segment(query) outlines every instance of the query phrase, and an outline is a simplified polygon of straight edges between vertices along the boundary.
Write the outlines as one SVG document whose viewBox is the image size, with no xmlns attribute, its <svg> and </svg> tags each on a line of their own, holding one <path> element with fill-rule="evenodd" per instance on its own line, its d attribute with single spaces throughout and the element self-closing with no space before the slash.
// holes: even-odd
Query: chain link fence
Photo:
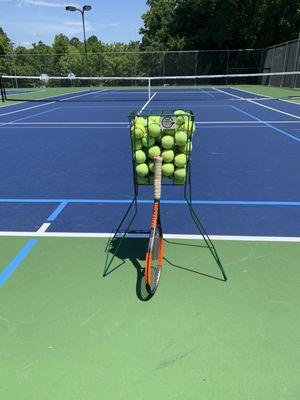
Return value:
<svg viewBox="0 0 300 400">
<path fill-rule="evenodd" d="M 300 38 L 294 40 L 266 48 L 264 51 L 264 60 L 262 72 L 288 72 L 299 71 Z M 268 79 L 266 78 L 263 83 L 272 86 L 286 87 L 293 88 L 298 88 L 300 84 L 299 75 L 290 75 L 286 76 L 282 75 L 283 76 L 273 76 Z"/>
<path fill-rule="evenodd" d="M 300 38 L 264 49 L 193 51 L 170 51 L 148 52 L 129 52 L 73 53 L 56 54 L 52 53 L 35 53 L 32 49 L 26 52 L 9 54 L 0 56 L 0 74 L 7 75 L 33 75 L 37 76 L 44 74 L 51 76 L 66 76 L 71 73 L 77 76 L 121 77 L 162 77 L 204 75 L 254 73 L 265 73 L 299 71 L 300 65 Z M 300 85 L 299 75 L 284 75 L 280 76 L 271 76 L 263 79 L 262 84 L 273 86 L 296 88 Z"/>
<path fill-rule="evenodd" d="M 47 53 L 36 53 L 32 52 L 8 54 L 0 57 L 0 74 L 7 75 L 36 75 L 47 74 L 51 76 L 66 76 L 70 73 L 80 76 L 108 76 L 112 77 L 121 76 L 125 77 L 138 76 L 151 76 L 156 77 L 223 74 L 234 73 L 251 73 L 260 72 L 263 60 L 263 50 L 250 50 L 192 51 L 172 51 L 150 52 L 118 52 L 86 53 L 67 53 L 63 54 Z"/>
</svg>

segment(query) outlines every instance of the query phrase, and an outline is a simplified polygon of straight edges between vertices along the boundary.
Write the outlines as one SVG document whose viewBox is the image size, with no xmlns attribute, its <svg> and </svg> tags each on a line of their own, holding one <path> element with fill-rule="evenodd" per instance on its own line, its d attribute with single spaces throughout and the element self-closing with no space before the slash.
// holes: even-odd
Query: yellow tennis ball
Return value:
<svg viewBox="0 0 300 400">
<path fill-rule="evenodd" d="M 159 125 L 160 123 L 160 116 L 159 116 L 152 115 L 148 116 L 148 124 L 153 123 L 155 123 Z"/>
<path fill-rule="evenodd" d="M 177 131 L 175 135 L 175 139 L 176 145 L 181 146 L 185 145 L 187 142 L 187 134 L 183 131 Z"/>
<path fill-rule="evenodd" d="M 172 150 L 166 150 L 162 151 L 162 156 L 163 160 L 165 163 L 169 163 L 173 161 L 174 157 L 174 151 Z"/>
<path fill-rule="evenodd" d="M 147 176 L 149 172 L 149 170 L 147 164 L 143 163 L 142 164 L 138 164 L 136 167 L 136 172 L 138 176 L 143 177 Z"/>
<path fill-rule="evenodd" d="M 185 154 L 181 153 L 180 153 L 175 156 L 174 163 L 176 167 L 182 168 L 186 165 L 187 159 Z"/>
<path fill-rule="evenodd" d="M 176 168 L 174 172 L 174 179 L 179 180 L 184 180 L 186 176 L 186 169 L 185 167 L 183 168 Z"/>
<path fill-rule="evenodd" d="M 150 147 L 154 145 L 155 143 L 155 138 L 154 138 L 151 136 L 147 135 L 143 137 L 141 142 L 144 147 Z"/>
<path fill-rule="evenodd" d="M 174 111 L 174 115 L 179 115 L 187 113 L 182 109 L 179 109 Z"/>
<path fill-rule="evenodd" d="M 172 136 L 168 135 L 167 135 L 163 137 L 162 136 L 161 143 L 161 144 L 164 149 L 172 149 L 174 145 L 174 138 Z"/>
<path fill-rule="evenodd" d="M 174 172 L 174 165 L 171 163 L 166 163 L 164 164 L 163 164 L 162 168 L 162 172 L 163 176 L 168 178 L 172 177 L 172 176 Z"/>
<path fill-rule="evenodd" d="M 188 152 L 192 151 L 192 142 L 190 141 L 188 141 L 187 144 L 180 146 L 178 146 L 178 151 L 182 153 L 190 153 Z"/>
<path fill-rule="evenodd" d="M 140 116 L 138 118 L 137 116 L 135 122 L 138 126 L 139 124 L 145 127 L 146 125 L 147 127 L 147 120 L 144 118 Z"/>
<path fill-rule="evenodd" d="M 152 184 L 154 183 L 154 174 L 152 173 L 150 174 L 149 175 L 149 183 Z"/>
<path fill-rule="evenodd" d="M 185 177 L 183 178 L 176 178 L 174 175 L 174 184 L 184 184 L 185 182 Z"/>
<path fill-rule="evenodd" d="M 161 153 L 160 147 L 158 146 L 152 146 L 151 148 L 150 146 L 148 153 L 150 158 L 152 159 L 156 156 L 159 156 Z"/>
<path fill-rule="evenodd" d="M 184 124 L 184 129 L 188 134 L 189 135 L 193 134 L 195 132 L 196 126 L 195 128 L 195 123 L 191 120 L 186 120 Z"/>
<path fill-rule="evenodd" d="M 136 123 L 133 127 L 133 132 L 135 136 L 136 139 L 141 139 L 145 134 L 145 130 L 144 126 L 143 126 L 139 124 L 137 126 Z"/>
<path fill-rule="evenodd" d="M 142 148 L 142 141 L 139 139 L 135 139 L 134 144 L 134 149 L 137 150 L 141 150 Z"/>
<path fill-rule="evenodd" d="M 160 125 L 156 123 L 152 123 L 148 124 L 148 129 L 149 135 L 155 138 L 159 136 L 160 136 L 161 130 Z"/>
<path fill-rule="evenodd" d="M 137 150 L 135 153 L 135 159 L 137 164 L 140 164 L 145 162 L 146 160 L 146 156 L 145 152 L 141 150 Z"/>
<path fill-rule="evenodd" d="M 148 184 L 148 177 L 146 176 L 137 176 L 137 183 L 140 184 Z"/>
<path fill-rule="evenodd" d="M 154 162 L 152 161 L 150 161 L 148 165 L 149 171 L 152 173 L 154 173 Z"/>
</svg>

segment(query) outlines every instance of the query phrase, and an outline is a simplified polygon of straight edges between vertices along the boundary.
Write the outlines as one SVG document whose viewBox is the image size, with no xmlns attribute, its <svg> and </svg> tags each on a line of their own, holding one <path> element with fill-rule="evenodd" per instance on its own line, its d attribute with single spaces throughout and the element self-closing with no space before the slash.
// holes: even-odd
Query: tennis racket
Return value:
<svg viewBox="0 0 300 400">
<path fill-rule="evenodd" d="M 162 157 L 154 157 L 154 199 L 149 240 L 146 256 L 145 277 L 146 287 L 149 294 L 154 294 L 158 286 L 160 278 L 162 266 L 164 248 L 163 243 L 163 236 L 160 215 L 161 179 L 162 181 Z"/>
</svg>

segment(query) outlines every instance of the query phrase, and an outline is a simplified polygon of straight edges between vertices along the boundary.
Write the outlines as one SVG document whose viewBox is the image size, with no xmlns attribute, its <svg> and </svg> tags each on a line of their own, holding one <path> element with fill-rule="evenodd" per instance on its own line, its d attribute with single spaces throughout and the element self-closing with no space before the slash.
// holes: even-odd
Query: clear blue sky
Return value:
<svg viewBox="0 0 300 400">
<path fill-rule="evenodd" d="M 22 45 L 31 48 L 31 44 L 40 40 L 47 44 L 52 44 L 55 34 L 59 33 L 63 33 L 69 37 L 77 36 L 82 40 L 82 31 L 81 16 L 79 12 L 69 12 L 65 11 L 65 5 L 74 5 L 80 8 L 85 4 L 92 5 L 92 10 L 86 13 L 86 30 L 87 36 L 95 35 L 101 40 L 108 43 L 116 41 L 127 42 L 131 40 L 137 40 L 140 38 L 138 33 L 139 29 L 142 25 L 141 15 L 147 10 L 146 0 L 99 0 L 85 1 L 43 0 L 0 0 L 0 25 L 16 45 Z"/>
</svg>

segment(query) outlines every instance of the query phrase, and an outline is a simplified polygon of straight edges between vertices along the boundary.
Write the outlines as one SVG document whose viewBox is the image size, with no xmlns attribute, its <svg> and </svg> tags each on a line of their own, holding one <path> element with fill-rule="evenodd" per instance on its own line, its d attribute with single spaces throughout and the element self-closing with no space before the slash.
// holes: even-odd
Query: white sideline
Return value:
<svg viewBox="0 0 300 400">
<path fill-rule="evenodd" d="M 58 101 L 53 101 L 49 102 L 33 106 L 24 108 L 17 110 L 12 111 L 5 113 L 0 113 L 0 117 L 7 115 L 13 114 L 25 111 L 36 108 L 50 105 L 55 103 Z M 67 101 L 72 99 L 89 95 L 93 94 L 90 92 L 87 93 L 81 94 L 62 99 L 61 102 L 63 101 Z M 61 95 L 55 95 L 39 99 L 36 101 L 42 101 L 46 99 L 51 98 L 62 96 L 64 96 L 64 94 L 59 94 Z M 13 105 L 16 105 L 21 104 L 25 102 L 23 102 L 17 103 Z M 104 92 L 105 92 L 105 90 L 101 91 Z"/>
<path fill-rule="evenodd" d="M 144 105 L 140 110 L 138 113 L 139 114 L 143 113 L 142 112 L 147 106 L 150 102 L 155 96 L 157 93 L 158 92 L 155 92 Z"/>
<path fill-rule="evenodd" d="M 39 230 L 35 232 L 25 231 L 17 232 L 19 231 L 0 231 L 0 236 L 21 237 L 19 236 L 28 237 L 53 237 L 76 238 L 108 238 L 113 235 L 111 233 L 75 232 L 42 232 Z M 253 241 L 257 242 L 261 241 L 266 242 L 300 242 L 300 237 L 288 237 L 266 236 L 250 236 L 210 235 L 211 240 L 226 241 Z M 202 235 L 191 235 L 169 234 L 164 234 L 164 239 L 192 240 L 197 240 L 202 239 Z M 127 237 L 130 238 L 146 238 L 150 235 L 137 233 L 138 234 L 128 234 Z"/>
<path fill-rule="evenodd" d="M 283 98 L 274 98 L 270 96 L 268 96 L 261 94 L 262 97 L 263 95 L 264 97 L 260 99 L 258 97 L 258 100 L 278 100 L 290 103 L 295 104 L 299 106 L 300 104 L 300 102 L 298 102 L 290 100 Z M 256 94 L 260 95 L 259 93 L 252 92 L 247 90 L 233 87 L 229 88 L 232 89 L 244 92 L 248 94 Z"/>
<path fill-rule="evenodd" d="M 227 95 L 232 96 L 241 100 L 243 100 L 260 106 L 271 110 L 282 114 L 290 116 L 297 119 L 300 119 L 300 116 L 297 116 L 293 114 L 285 112 L 281 110 L 276 109 L 272 107 L 257 102 L 249 99 L 246 99 L 240 96 L 234 95 L 236 94 L 229 93 L 223 90 L 216 88 L 213 89 L 219 92 L 221 92 Z"/>
</svg>

